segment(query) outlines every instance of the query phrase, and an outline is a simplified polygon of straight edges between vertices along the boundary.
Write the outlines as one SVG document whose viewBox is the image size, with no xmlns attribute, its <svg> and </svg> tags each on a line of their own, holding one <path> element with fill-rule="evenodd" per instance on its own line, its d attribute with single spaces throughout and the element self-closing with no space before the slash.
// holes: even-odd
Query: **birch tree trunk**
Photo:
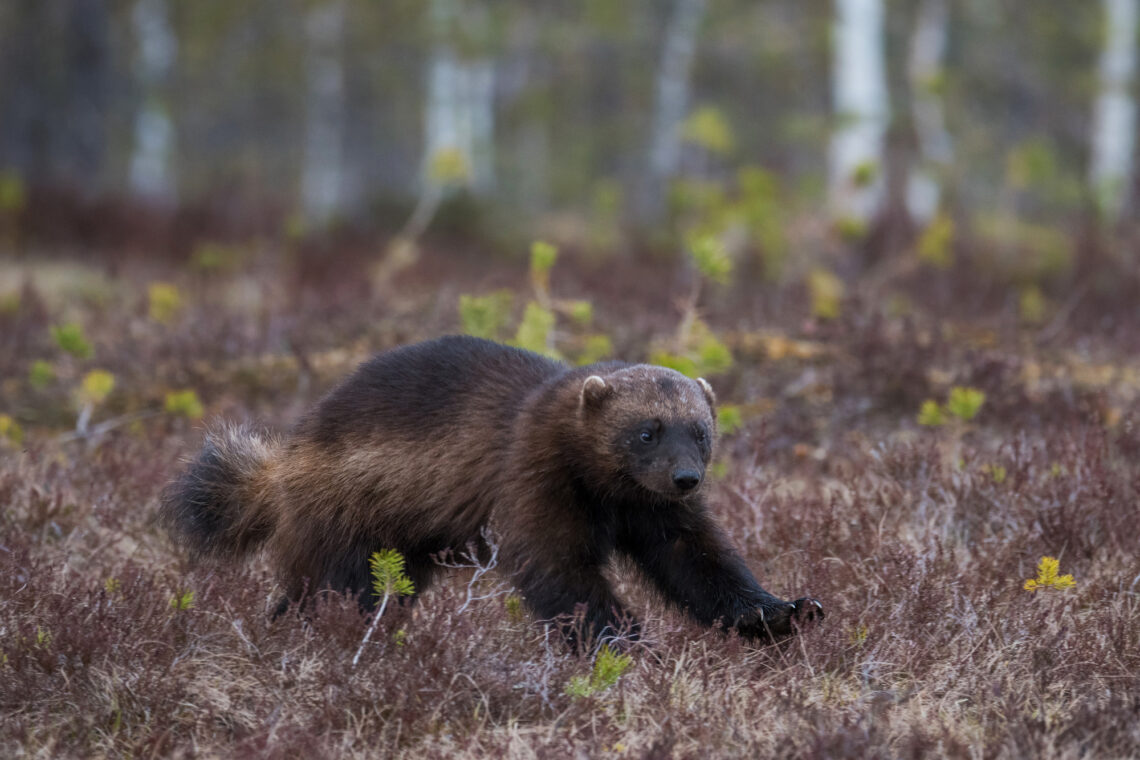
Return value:
<svg viewBox="0 0 1140 760">
<path fill-rule="evenodd" d="M 177 189 L 172 160 L 174 130 L 165 93 L 168 78 L 177 55 L 177 41 L 171 30 L 166 0 L 137 0 L 132 10 L 131 20 L 136 42 L 135 75 L 140 86 L 142 101 L 135 118 L 133 148 L 129 164 L 128 185 L 132 193 L 163 202 L 174 202 L 177 198 Z"/>
<path fill-rule="evenodd" d="M 1100 93 L 1095 104 L 1092 122 L 1089 180 L 1106 221 L 1115 221 L 1120 215 L 1131 178 L 1136 128 L 1136 105 L 1130 89 L 1136 70 L 1136 43 L 1138 12 L 1138 0 L 1104 0 L 1106 34 L 1099 67 Z"/>
<path fill-rule="evenodd" d="M 342 208 L 344 175 L 343 148 L 345 121 L 344 69 L 341 54 L 344 42 L 345 7 L 343 0 L 329 0 L 309 10 L 305 22 L 307 95 L 305 144 L 302 173 L 302 203 L 306 219 L 317 224 L 325 223 Z"/>
<path fill-rule="evenodd" d="M 882 203 L 885 185 L 883 159 L 883 145 L 889 114 L 888 92 L 885 74 L 882 0 L 836 0 L 837 17 L 834 28 L 833 83 L 833 104 L 839 124 L 830 145 L 830 194 L 833 213 L 840 218 L 869 222 Z"/>
<path fill-rule="evenodd" d="M 431 0 L 431 20 L 435 42 L 430 63 L 425 120 L 424 182 L 426 186 L 438 185 L 445 180 L 452 181 L 453 177 L 440 177 L 433 169 L 441 156 L 449 154 L 460 163 L 465 183 L 477 192 L 489 189 L 494 185 L 494 106 L 495 72 L 493 62 L 483 58 L 460 60 L 450 39 L 457 24 L 464 23 L 477 28 L 486 21 L 481 18 L 460 18 L 456 0 Z"/>
<path fill-rule="evenodd" d="M 112 84 L 110 68 L 111 54 L 109 10 L 105 0 L 73 0 L 69 4 L 67 51 L 69 91 L 68 113 L 55 116 L 67 138 L 64 144 L 68 176 L 82 189 L 90 191 L 98 188 L 102 180 L 106 143 L 105 121 Z"/>
<path fill-rule="evenodd" d="M 952 140 L 946 128 L 940 89 L 948 28 L 948 12 L 946 0 L 921 0 L 910 53 L 909 76 L 912 94 L 912 110 L 918 145 L 918 159 L 909 176 L 906 195 L 907 208 L 913 220 L 924 224 L 930 221 L 937 212 L 941 201 L 942 182 L 954 156 Z"/>
<path fill-rule="evenodd" d="M 706 0 L 677 0 L 668 22 L 656 82 L 656 100 L 652 131 L 648 178 L 643 188 L 641 203 L 644 220 L 650 222 L 658 220 L 662 212 L 665 185 L 677 172 L 681 151 L 681 128 L 690 100 L 690 83 L 699 30 L 706 8 Z"/>
</svg>

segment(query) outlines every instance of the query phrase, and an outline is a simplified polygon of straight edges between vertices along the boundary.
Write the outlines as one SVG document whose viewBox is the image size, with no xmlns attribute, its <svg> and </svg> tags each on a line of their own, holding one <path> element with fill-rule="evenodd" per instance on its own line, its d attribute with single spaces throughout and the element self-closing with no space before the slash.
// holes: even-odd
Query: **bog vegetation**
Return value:
<svg viewBox="0 0 1140 760">
<path fill-rule="evenodd" d="M 0 323 L 0 752 L 5 756 L 607 757 L 1130 756 L 1140 753 L 1140 475 L 1140 361 L 1135 270 L 1102 237 L 1065 237 L 1062 268 L 1039 268 L 1032 240 L 1010 246 L 1009 272 L 992 271 L 988 237 L 939 217 L 913 234 L 888 265 L 866 259 L 856 233 L 773 210 L 764 174 L 741 174 L 733 193 L 685 207 L 675 248 L 626 243 L 624 252 L 533 242 L 492 258 L 432 233 L 411 241 L 399 266 L 388 266 L 392 249 L 374 240 L 328 245 L 289 232 L 253 240 L 204 238 L 181 250 L 92 250 L 81 261 L 45 250 L 4 259 Z M 721 442 L 712 493 L 715 511 L 767 588 L 788 597 L 811 592 L 828 608 L 825 622 L 796 640 L 762 647 L 698 628 L 650 601 L 635 577 L 620 576 L 645 623 L 645 642 L 575 654 L 532 620 L 500 576 L 458 553 L 440 560 L 462 568 L 410 607 L 399 555 L 377 554 L 372 565 L 381 618 L 362 617 L 355 600 L 329 596 L 307 618 L 270 616 L 280 592 L 264 566 L 192 565 L 153 524 L 158 493 L 214 418 L 251 419 L 280 430 L 354 365 L 375 351 L 456 330 L 493 338 L 579 364 L 610 357 L 653 361 L 711 379 L 721 399 Z M 743 245 L 725 245 L 734 219 L 750 229 Z"/>
</svg>

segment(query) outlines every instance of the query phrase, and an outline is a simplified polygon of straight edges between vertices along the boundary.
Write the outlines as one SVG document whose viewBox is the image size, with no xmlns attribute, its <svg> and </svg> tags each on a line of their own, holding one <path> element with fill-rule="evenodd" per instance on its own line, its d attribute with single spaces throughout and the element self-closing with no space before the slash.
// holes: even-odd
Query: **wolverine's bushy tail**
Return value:
<svg viewBox="0 0 1140 760">
<path fill-rule="evenodd" d="M 181 476 L 167 487 L 162 496 L 160 519 L 176 539 L 188 547 L 193 555 L 237 558 L 257 548 L 272 532 L 274 523 L 270 466 L 281 446 L 272 437 L 243 426 L 228 426 L 208 433 L 201 451 Z"/>
</svg>

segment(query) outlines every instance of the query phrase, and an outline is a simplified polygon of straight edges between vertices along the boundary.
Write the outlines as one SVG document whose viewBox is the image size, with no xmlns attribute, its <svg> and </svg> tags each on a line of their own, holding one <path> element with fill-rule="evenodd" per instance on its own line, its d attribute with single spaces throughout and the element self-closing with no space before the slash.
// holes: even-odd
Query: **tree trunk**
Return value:
<svg viewBox="0 0 1140 760">
<path fill-rule="evenodd" d="M 108 8 L 104 0 L 75 0 L 71 3 L 68 34 L 69 96 L 69 112 L 62 127 L 67 132 L 66 153 L 67 177 L 83 191 L 97 190 L 101 185 L 106 143 L 105 117 L 108 106 L 110 49 Z"/>
<path fill-rule="evenodd" d="M 458 23 L 477 30 L 486 20 L 479 17 L 461 19 L 455 0 L 431 0 L 431 19 L 434 42 L 430 65 L 425 120 L 424 182 L 427 187 L 453 183 L 458 179 L 476 191 L 490 190 L 494 183 L 494 110 L 495 72 L 493 62 L 484 58 L 459 59 L 451 40 Z M 437 170 L 439 157 L 449 153 L 460 163 L 462 177 L 441 177 Z"/>
<path fill-rule="evenodd" d="M 131 20 L 136 40 L 135 75 L 141 94 L 141 101 L 135 120 L 133 148 L 129 166 L 128 188 L 135 194 L 163 202 L 174 202 L 178 196 L 172 163 L 173 127 L 165 94 L 167 80 L 177 55 L 177 43 L 170 26 L 166 0 L 138 0 L 132 9 Z"/>
<path fill-rule="evenodd" d="M 940 88 L 948 29 L 948 12 L 946 0 L 922 0 L 919 10 L 913 38 L 909 64 L 909 77 L 911 88 L 914 125 L 918 146 L 917 163 L 912 167 L 908 181 L 906 197 L 908 211 L 915 221 L 924 224 L 930 221 L 937 212 L 941 201 L 942 182 L 953 159 L 953 143 L 946 129 Z"/>
<path fill-rule="evenodd" d="M 689 105 L 691 73 L 696 52 L 698 34 L 706 7 L 705 0 L 677 0 L 669 20 L 656 81 L 656 99 L 649 158 L 649 170 L 642 188 L 640 203 L 643 222 L 656 222 L 662 214 L 666 183 L 677 171 L 681 150 L 681 126 Z"/>
<path fill-rule="evenodd" d="M 885 75 L 882 0 L 836 0 L 837 19 L 834 27 L 833 96 L 835 115 L 839 122 L 830 145 L 830 193 L 833 212 L 837 217 L 868 223 L 881 206 L 884 191 L 883 142 L 889 116 L 888 88 Z"/>
<path fill-rule="evenodd" d="M 342 210 L 344 177 L 343 142 L 345 131 L 345 76 L 341 53 L 344 43 L 345 6 L 342 0 L 329 0 L 309 10 L 305 21 L 307 95 L 305 145 L 302 172 L 302 201 L 305 217 L 310 223 L 323 224 Z"/>
<path fill-rule="evenodd" d="M 1136 66 L 1137 0 L 1104 0 L 1106 32 L 1099 68 L 1100 93 L 1095 104 L 1092 122 L 1089 180 L 1106 221 L 1112 222 L 1119 218 L 1130 181 L 1135 140 L 1136 107 L 1131 88 Z"/>
</svg>

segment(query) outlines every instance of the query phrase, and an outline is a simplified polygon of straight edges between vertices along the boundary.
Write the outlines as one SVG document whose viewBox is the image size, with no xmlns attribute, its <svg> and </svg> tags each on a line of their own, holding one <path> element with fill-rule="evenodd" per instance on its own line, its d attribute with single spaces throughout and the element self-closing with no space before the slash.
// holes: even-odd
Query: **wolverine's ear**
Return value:
<svg viewBox="0 0 1140 760">
<path fill-rule="evenodd" d="M 614 393 L 614 387 L 607 384 L 602 377 L 595 375 L 590 375 L 584 382 L 581 390 L 580 403 L 581 407 L 597 407 Z"/>
<path fill-rule="evenodd" d="M 697 377 L 696 381 L 700 386 L 711 409 L 715 411 L 716 405 L 716 397 L 712 387 L 704 378 Z"/>
</svg>

